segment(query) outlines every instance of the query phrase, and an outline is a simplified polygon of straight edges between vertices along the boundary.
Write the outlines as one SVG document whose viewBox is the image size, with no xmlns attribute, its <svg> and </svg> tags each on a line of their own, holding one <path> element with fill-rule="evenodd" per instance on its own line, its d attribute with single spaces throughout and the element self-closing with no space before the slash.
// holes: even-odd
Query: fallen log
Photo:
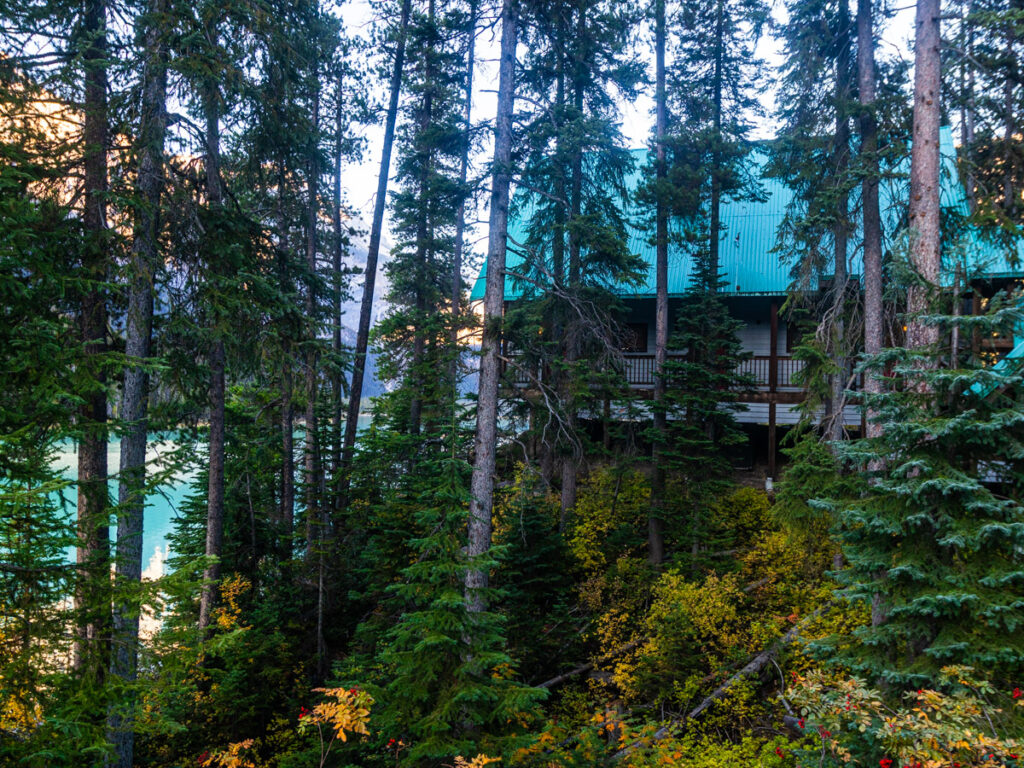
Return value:
<svg viewBox="0 0 1024 768">
<path fill-rule="evenodd" d="M 590 671 L 597 665 L 635 649 L 641 644 L 647 641 L 648 637 L 641 637 L 619 647 L 591 662 L 580 665 L 573 669 L 548 680 L 535 687 L 547 689 L 559 685 L 567 680 Z M 748 593 L 770 582 L 770 577 L 766 577 L 750 583 L 745 586 L 742 591 Z M 713 679 L 714 675 L 709 675 L 701 682 L 706 682 Z"/>
<path fill-rule="evenodd" d="M 590 671 L 597 665 L 635 649 L 649 638 L 641 637 L 627 643 L 605 654 L 594 661 L 579 666 L 567 672 L 550 679 L 535 687 L 545 689 L 553 687 L 571 678 Z"/>
<path fill-rule="evenodd" d="M 741 680 L 758 674 L 768 665 L 783 648 L 798 638 L 805 627 L 814 619 L 827 612 L 834 604 L 830 601 L 809 614 L 790 629 L 767 648 L 758 654 L 742 668 L 706 697 L 693 709 L 683 717 L 675 720 L 658 729 L 649 740 L 660 740 L 669 736 L 674 728 L 701 715 L 715 702 L 725 697 L 731 687 Z M 613 761 L 626 756 L 642 745 L 641 741 L 635 741 L 613 755 Z"/>
</svg>

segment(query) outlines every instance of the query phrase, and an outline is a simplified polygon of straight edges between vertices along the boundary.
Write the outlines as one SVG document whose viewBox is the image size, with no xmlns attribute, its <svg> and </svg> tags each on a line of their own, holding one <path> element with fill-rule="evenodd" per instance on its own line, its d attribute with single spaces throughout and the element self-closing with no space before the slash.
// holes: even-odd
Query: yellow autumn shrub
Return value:
<svg viewBox="0 0 1024 768">
<path fill-rule="evenodd" d="M 256 764 L 248 755 L 255 743 L 253 739 L 249 739 L 230 744 L 226 749 L 207 754 L 199 759 L 199 764 L 205 768 L 255 768 Z"/>
<path fill-rule="evenodd" d="M 643 547 L 645 540 L 637 533 L 646 529 L 646 520 L 649 509 L 650 490 L 648 481 L 637 471 L 603 468 L 593 471 L 580 486 L 568 536 L 569 548 L 578 567 L 590 578 L 602 573 L 621 556 L 642 553 L 628 551 L 635 546 Z"/>
<path fill-rule="evenodd" d="M 764 491 L 748 487 L 740 487 L 720 498 L 711 508 L 711 519 L 716 530 L 721 534 L 730 534 L 737 546 L 744 547 L 772 526 L 770 500 Z"/>
<path fill-rule="evenodd" d="M 230 575 L 220 583 L 221 605 L 216 609 L 215 618 L 217 626 L 224 631 L 229 631 L 237 629 L 249 629 L 241 624 L 242 609 L 240 602 L 243 596 L 252 589 L 252 583 L 245 577 L 238 573 Z"/>
</svg>

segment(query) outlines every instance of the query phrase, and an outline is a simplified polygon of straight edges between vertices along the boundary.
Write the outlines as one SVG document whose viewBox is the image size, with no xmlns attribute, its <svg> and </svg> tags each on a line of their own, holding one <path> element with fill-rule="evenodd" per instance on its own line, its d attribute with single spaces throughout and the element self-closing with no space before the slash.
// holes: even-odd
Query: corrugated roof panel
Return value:
<svg viewBox="0 0 1024 768">
<path fill-rule="evenodd" d="M 721 211 L 722 228 L 719 244 L 719 258 L 725 284 L 723 291 L 730 294 L 784 294 L 791 283 L 792 259 L 775 251 L 778 230 L 793 199 L 793 192 L 778 179 L 761 177 L 763 200 L 723 200 Z M 1024 240 L 1018 241 L 1014 260 L 1004 247 L 984 240 L 975 233 L 970 233 L 967 254 L 973 268 L 982 267 L 990 275 L 1017 275 L 1024 266 Z M 907 172 L 910 160 L 904 160 L 894 173 L 880 185 L 880 200 L 886 232 L 892 234 L 901 228 L 908 191 Z M 957 176 L 956 155 L 950 128 L 941 129 L 942 179 L 940 197 L 943 207 L 967 214 L 967 196 Z M 647 264 L 644 278 L 638 286 L 621 286 L 620 295 L 638 297 L 655 295 L 654 246 L 649 242 L 650 231 L 630 224 L 627 234 L 627 248 Z M 669 243 L 669 294 L 683 294 L 689 285 L 694 259 L 684 244 Z M 513 243 L 525 241 L 525 226 L 528 213 L 526 209 L 520 216 L 510 220 L 510 246 L 507 256 L 507 268 L 514 273 L 524 260 Z M 859 225 L 849 239 L 849 267 L 851 275 L 860 275 L 862 271 Z M 627 181 L 627 189 L 636 190 L 640 184 L 648 150 L 633 150 L 635 169 Z M 523 292 L 512 277 L 506 277 L 505 299 L 511 300 L 521 297 Z M 470 293 L 473 300 L 483 299 L 486 262 Z M 768 159 L 762 151 L 755 150 L 750 159 L 759 166 L 758 175 Z M 630 217 L 643 221 L 641 213 L 630 202 L 625 208 Z M 859 207 L 856 192 L 851 199 L 851 211 Z"/>
</svg>

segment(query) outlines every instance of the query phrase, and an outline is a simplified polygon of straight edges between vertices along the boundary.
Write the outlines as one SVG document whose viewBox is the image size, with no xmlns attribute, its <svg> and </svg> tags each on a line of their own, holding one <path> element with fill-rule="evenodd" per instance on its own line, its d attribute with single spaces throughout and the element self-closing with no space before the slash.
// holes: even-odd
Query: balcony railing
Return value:
<svg viewBox="0 0 1024 768">
<path fill-rule="evenodd" d="M 651 354 L 625 353 L 624 358 L 626 379 L 632 388 L 643 389 L 653 387 L 655 382 L 655 356 Z M 772 390 L 772 358 L 768 356 L 754 356 L 742 362 L 738 372 L 752 377 L 758 390 Z M 801 389 L 794 381 L 795 374 L 803 368 L 805 362 L 788 356 L 775 358 L 775 391 L 797 391 Z M 540 373 L 512 365 L 511 378 L 515 386 L 529 386 L 535 383 Z M 670 355 L 670 360 L 674 357 L 679 357 Z"/>
<path fill-rule="evenodd" d="M 631 386 L 640 388 L 653 387 L 655 380 L 655 356 L 648 354 L 626 354 L 625 359 L 627 379 Z M 742 362 L 739 367 L 739 373 L 752 377 L 757 389 L 770 389 L 772 384 L 772 358 L 768 356 L 754 356 Z M 803 368 L 804 362 L 793 357 L 776 357 L 775 389 L 795 391 L 801 389 L 793 381 L 795 374 Z"/>
</svg>

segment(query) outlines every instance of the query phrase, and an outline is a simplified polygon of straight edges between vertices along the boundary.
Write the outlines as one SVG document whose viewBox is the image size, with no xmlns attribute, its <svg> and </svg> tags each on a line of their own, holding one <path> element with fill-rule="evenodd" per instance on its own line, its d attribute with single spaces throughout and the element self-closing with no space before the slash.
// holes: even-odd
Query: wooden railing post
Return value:
<svg viewBox="0 0 1024 768">
<path fill-rule="evenodd" d="M 770 339 L 768 384 L 769 388 L 768 463 L 768 477 L 774 481 L 776 473 L 776 396 L 778 381 L 778 304 L 774 300 L 770 306 Z"/>
</svg>

